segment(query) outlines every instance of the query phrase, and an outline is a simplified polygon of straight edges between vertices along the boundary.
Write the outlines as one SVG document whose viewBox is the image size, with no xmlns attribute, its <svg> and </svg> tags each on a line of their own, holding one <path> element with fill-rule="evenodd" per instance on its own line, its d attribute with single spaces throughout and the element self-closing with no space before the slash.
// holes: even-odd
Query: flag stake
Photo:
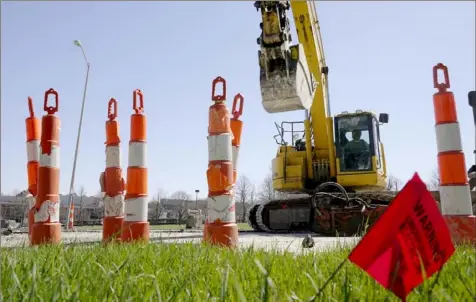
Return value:
<svg viewBox="0 0 476 302">
<path fill-rule="evenodd" d="M 335 276 L 342 268 L 346 262 L 348 260 L 346 259 L 342 261 L 336 269 L 326 281 L 322 287 L 319 290 L 314 297 L 313 301 L 315 301 L 318 296 L 322 293 L 325 288 Z"/>
</svg>

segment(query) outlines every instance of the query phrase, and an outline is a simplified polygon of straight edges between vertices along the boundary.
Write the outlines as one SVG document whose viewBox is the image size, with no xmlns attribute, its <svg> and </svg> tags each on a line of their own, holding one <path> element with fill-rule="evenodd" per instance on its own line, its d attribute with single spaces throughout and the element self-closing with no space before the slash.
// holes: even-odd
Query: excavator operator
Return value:
<svg viewBox="0 0 476 302">
<path fill-rule="evenodd" d="M 361 130 L 355 128 L 352 132 L 352 140 L 346 143 L 344 147 L 344 151 L 345 165 L 346 169 L 357 170 L 362 169 L 362 165 L 365 169 L 369 162 L 369 144 L 365 140 L 361 139 L 361 134 L 362 136 Z"/>
</svg>

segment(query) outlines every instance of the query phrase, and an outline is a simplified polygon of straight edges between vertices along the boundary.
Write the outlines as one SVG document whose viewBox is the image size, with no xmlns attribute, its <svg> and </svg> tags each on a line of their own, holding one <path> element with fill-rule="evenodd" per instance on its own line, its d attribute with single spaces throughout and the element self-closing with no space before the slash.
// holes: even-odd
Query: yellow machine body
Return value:
<svg viewBox="0 0 476 302">
<path fill-rule="evenodd" d="M 386 167 L 383 146 L 380 140 L 378 128 L 381 124 L 373 113 L 361 111 L 339 114 L 334 119 L 330 116 L 327 80 L 328 69 L 326 65 L 317 15 L 313 1 L 280 1 L 283 6 L 276 6 L 276 1 L 264 1 L 257 5 L 261 8 L 262 20 L 261 48 L 259 52 L 260 76 L 260 83 L 263 107 L 269 113 L 305 110 L 305 121 L 293 122 L 284 122 L 281 126 L 277 125 L 280 141 L 276 157 L 272 160 L 273 182 L 274 189 L 281 192 L 298 193 L 312 190 L 321 183 L 329 181 L 336 182 L 352 191 L 385 189 L 386 183 Z M 343 169 L 342 158 L 337 150 L 334 135 L 339 120 L 351 119 L 355 117 L 369 117 L 367 132 L 369 136 L 367 142 L 374 150 L 369 158 L 370 168 L 362 169 Z M 298 44 L 290 45 L 290 37 L 287 33 L 288 26 L 283 9 L 287 5 L 291 9 L 297 30 Z M 283 128 L 290 123 L 293 129 L 296 124 L 303 124 L 303 131 L 288 131 Z M 298 132 L 302 133 L 303 148 L 296 147 L 294 137 Z M 291 132 L 292 139 L 291 143 L 285 141 L 284 134 Z"/>
</svg>

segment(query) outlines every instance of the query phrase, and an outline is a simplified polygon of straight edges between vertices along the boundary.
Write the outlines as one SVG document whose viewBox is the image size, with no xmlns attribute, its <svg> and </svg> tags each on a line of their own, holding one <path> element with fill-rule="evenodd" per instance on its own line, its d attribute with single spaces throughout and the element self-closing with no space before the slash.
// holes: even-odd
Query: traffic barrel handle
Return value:
<svg viewBox="0 0 476 302">
<path fill-rule="evenodd" d="M 34 116 L 33 102 L 32 97 L 28 97 L 28 105 L 29 109 L 30 117 L 34 117 L 35 115 Z"/>
<path fill-rule="evenodd" d="M 225 79 L 219 76 L 220 77 L 215 78 L 212 83 L 212 101 L 219 102 L 219 101 L 222 102 L 226 100 L 226 83 Z M 216 92 L 216 87 L 218 83 L 222 83 L 223 87 L 223 92 L 221 95 L 217 95 Z"/>
<path fill-rule="evenodd" d="M 439 92 L 444 92 L 448 89 L 450 88 L 450 82 L 449 78 L 448 69 L 444 64 L 440 63 L 439 63 L 433 67 L 433 76 L 434 88 L 438 89 Z M 438 82 L 438 71 L 442 69 L 444 76 L 444 81 L 441 83 Z"/>
<path fill-rule="evenodd" d="M 232 115 L 234 119 L 238 119 L 242 114 L 243 113 L 244 97 L 239 93 L 236 95 L 235 95 L 232 108 Z M 239 104 L 239 108 L 238 112 L 236 109 L 238 103 Z"/>
<path fill-rule="evenodd" d="M 117 116 L 117 102 L 115 98 L 111 98 L 108 103 L 108 117 L 110 121 L 114 120 Z"/>
<path fill-rule="evenodd" d="M 44 103 L 44 110 L 49 114 L 53 114 L 57 112 L 59 107 L 59 101 L 58 92 L 56 91 L 52 88 L 51 88 L 45 92 Z M 50 94 L 53 94 L 55 97 L 55 106 L 48 106 L 48 98 Z"/>
<path fill-rule="evenodd" d="M 140 89 L 137 89 L 133 91 L 133 110 L 134 110 L 136 114 L 142 113 L 144 109 L 144 106 L 143 95 Z M 137 96 L 139 96 L 139 99 L 140 103 L 138 107 L 137 105 Z"/>
</svg>

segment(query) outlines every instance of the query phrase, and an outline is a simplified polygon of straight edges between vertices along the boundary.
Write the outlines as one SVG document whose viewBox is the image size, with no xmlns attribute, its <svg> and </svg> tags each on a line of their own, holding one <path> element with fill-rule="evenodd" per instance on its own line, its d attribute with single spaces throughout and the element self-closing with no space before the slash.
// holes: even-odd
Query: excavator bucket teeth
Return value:
<svg viewBox="0 0 476 302">
<path fill-rule="evenodd" d="M 276 66 L 269 66 L 273 64 L 272 60 L 268 61 L 263 58 L 263 53 L 259 52 L 261 69 L 260 76 L 260 84 L 262 99 L 262 104 L 265 110 L 269 113 L 275 113 L 309 109 L 312 104 L 315 88 L 315 84 L 312 76 L 308 69 L 305 55 L 302 46 L 298 44 L 290 47 L 291 53 L 287 58 L 288 64 L 276 64 Z"/>
</svg>

